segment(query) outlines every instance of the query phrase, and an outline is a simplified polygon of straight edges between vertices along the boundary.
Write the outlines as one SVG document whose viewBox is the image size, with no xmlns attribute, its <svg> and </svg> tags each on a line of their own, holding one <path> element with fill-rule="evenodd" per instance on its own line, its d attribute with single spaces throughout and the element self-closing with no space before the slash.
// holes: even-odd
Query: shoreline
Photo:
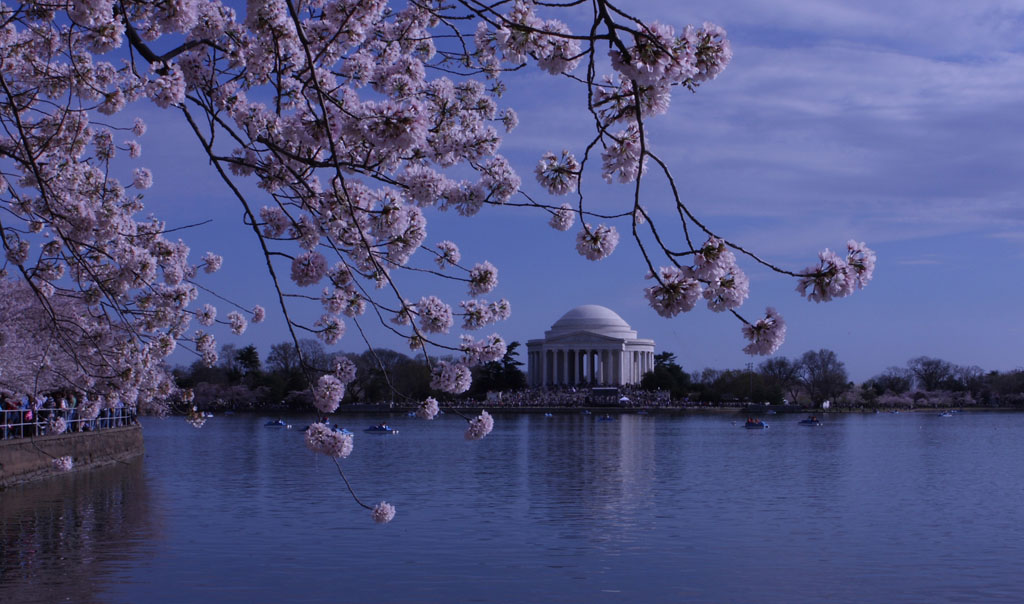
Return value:
<svg viewBox="0 0 1024 604">
<path fill-rule="evenodd" d="M 455 407 L 442 405 L 442 409 L 450 413 L 456 412 L 475 413 L 485 410 L 492 414 L 539 414 L 568 415 L 589 413 L 593 415 L 737 415 L 743 416 L 792 415 L 812 414 L 817 415 L 862 414 L 866 415 L 883 414 L 905 414 L 940 413 L 946 411 L 975 413 L 980 412 L 1020 412 L 1024 409 L 1017 407 L 918 407 L 909 409 L 875 408 L 853 409 L 824 409 L 790 406 L 695 406 L 621 407 L 597 406 L 565 407 L 559 406 L 532 406 L 524 407 L 481 404 L 462 405 Z M 416 409 L 416 405 L 362 404 L 341 406 L 330 415 L 340 416 L 373 413 L 385 413 L 393 415 L 404 415 Z M 244 415 L 315 416 L 320 413 L 314 410 L 304 411 L 270 407 L 262 409 L 228 410 L 214 414 L 218 416 L 237 414 Z"/>
</svg>

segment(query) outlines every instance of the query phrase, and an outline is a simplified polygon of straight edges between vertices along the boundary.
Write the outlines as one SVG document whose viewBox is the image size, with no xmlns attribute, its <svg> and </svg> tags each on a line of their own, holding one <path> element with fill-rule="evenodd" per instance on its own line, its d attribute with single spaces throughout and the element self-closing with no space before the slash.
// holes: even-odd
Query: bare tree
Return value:
<svg viewBox="0 0 1024 604">
<path fill-rule="evenodd" d="M 922 356 L 910 360 L 907 364 L 915 379 L 917 388 L 926 391 L 933 391 L 942 390 L 954 377 L 954 366 L 949 362 L 939 359 Z"/>
<path fill-rule="evenodd" d="M 799 361 L 789 359 L 785 357 L 773 357 L 762 362 L 758 368 L 761 375 L 765 377 L 769 386 L 777 388 L 788 395 L 790 401 L 797 400 L 801 385 L 801 365 Z"/>
<path fill-rule="evenodd" d="M 825 349 L 815 351 L 808 351 L 802 356 L 800 361 L 802 378 L 812 402 L 819 404 L 823 401 L 836 398 L 848 388 L 848 377 L 843 363 L 839 361 L 835 352 Z"/>
</svg>

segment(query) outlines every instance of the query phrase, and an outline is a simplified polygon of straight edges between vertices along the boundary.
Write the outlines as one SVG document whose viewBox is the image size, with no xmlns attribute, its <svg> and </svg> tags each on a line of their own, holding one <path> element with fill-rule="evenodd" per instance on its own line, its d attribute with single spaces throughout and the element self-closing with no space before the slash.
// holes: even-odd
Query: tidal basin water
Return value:
<svg viewBox="0 0 1024 604">
<path fill-rule="evenodd" d="M 144 421 L 146 453 L 140 462 L 73 474 L 0 492 L 0 602 L 269 602 L 1021 602 L 1024 594 L 1024 414 L 964 413 L 945 419 L 930 413 L 828 416 L 823 427 L 799 427 L 796 416 L 768 416 L 769 430 L 743 430 L 739 416 L 620 416 L 610 423 L 574 413 L 554 416 L 497 414 L 495 432 L 479 443 L 463 441 L 464 422 L 450 414 L 431 423 L 395 415 L 342 416 L 338 420 L 356 432 L 354 454 L 342 463 L 359 496 L 371 504 L 386 498 L 399 510 L 393 523 L 381 527 L 351 500 L 332 463 L 305 450 L 300 430 L 312 417 L 289 417 L 293 430 L 265 428 L 266 416 L 216 416 L 198 431 L 180 418 Z M 386 419 L 400 430 L 396 435 L 364 434 L 360 429 Z"/>
</svg>

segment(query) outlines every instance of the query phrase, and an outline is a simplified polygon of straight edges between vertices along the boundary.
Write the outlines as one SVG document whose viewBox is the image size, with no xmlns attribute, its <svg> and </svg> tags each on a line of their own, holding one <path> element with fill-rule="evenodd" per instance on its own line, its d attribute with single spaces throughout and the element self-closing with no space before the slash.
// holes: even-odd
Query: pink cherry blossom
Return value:
<svg viewBox="0 0 1024 604">
<path fill-rule="evenodd" d="M 53 459 L 53 464 L 55 468 L 63 472 L 66 472 L 72 470 L 74 466 L 73 460 L 71 456 L 64 456 Z"/>
<path fill-rule="evenodd" d="M 148 189 L 152 186 L 153 180 L 152 176 L 149 170 L 145 168 L 137 168 L 134 172 L 134 178 L 133 183 L 136 188 L 142 190 Z"/>
<path fill-rule="evenodd" d="M 466 365 L 459 363 L 451 363 L 444 361 L 438 361 L 435 365 L 432 371 L 432 379 L 430 385 L 433 389 L 454 394 L 459 394 L 468 390 L 471 382 L 471 374 L 469 369 Z"/>
<path fill-rule="evenodd" d="M 629 183 L 635 181 L 646 169 L 647 156 L 644 156 L 641 163 L 641 145 L 639 128 L 632 124 L 624 130 L 612 135 L 612 141 L 602 153 L 602 175 L 606 182 L 611 183 L 615 180 L 621 183 Z"/>
<path fill-rule="evenodd" d="M 432 420 L 439 414 L 439 406 L 437 400 L 432 397 L 427 397 L 426 400 L 419 405 L 416 411 L 417 417 L 427 420 Z"/>
<path fill-rule="evenodd" d="M 461 258 L 458 246 L 454 243 L 448 240 L 437 243 L 437 247 L 440 253 L 435 260 L 438 265 L 442 269 L 449 265 L 456 266 Z"/>
<path fill-rule="evenodd" d="M 394 506 L 389 503 L 382 501 L 375 506 L 372 511 L 372 517 L 374 521 L 379 524 L 385 524 L 390 522 L 396 516 L 396 510 Z"/>
<path fill-rule="evenodd" d="M 422 298 L 415 308 L 415 312 L 418 317 L 420 327 L 424 332 L 431 333 L 447 333 L 450 329 L 453 323 L 451 307 L 444 303 L 438 298 L 434 296 L 431 296 Z"/>
<path fill-rule="evenodd" d="M 314 404 L 318 410 L 324 413 L 332 413 L 337 409 L 345 392 L 345 385 L 333 375 L 328 374 L 320 377 L 314 390 Z"/>
<path fill-rule="evenodd" d="M 545 153 L 535 169 L 536 176 L 539 183 L 553 195 L 565 195 L 575 190 L 578 182 L 578 174 L 580 170 L 580 165 L 569 151 L 563 150 L 560 158 L 552 153 Z"/>
<path fill-rule="evenodd" d="M 552 228 L 564 232 L 571 228 L 574 224 L 576 215 L 572 207 L 568 203 L 560 205 L 562 206 L 552 214 L 549 224 Z"/>
<path fill-rule="evenodd" d="M 317 333 L 317 337 L 329 345 L 333 345 L 340 341 L 344 335 L 346 330 L 346 326 L 343 320 L 339 317 L 328 314 L 324 314 L 318 319 L 314 325 L 320 329 Z"/>
<path fill-rule="evenodd" d="M 497 268 L 487 260 L 476 265 L 470 270 L 469 277 L 469 291 L 470 295 L 479 295 L 489 293 L 496 287 L 498 282 L 497 275 Z"/>
<path fill-rule="evenodd" d="M 697 278 L 706 281 L 713 281 L 723 276 L 731 270 L 736 264 L 735 256 L 724 241 L 712 235 L 696 252 L 695 259 L 694 271 Z"/>
<path fill-rule="evenodd" d="M 313 451 L 336 459 L 347 458 L 353 450 L 354 440 L 352 435 L 339 431 L 335 431 L 325 423 L 313 423 L 307 429 L 305 435 L 306 446 Z"/>
<path fill-rule="evenodd" d="M 460 348 L 464 355 L 464 361 L 467 366 L 475 366 L 484 363 L 500 360 L 506 353 L 507 347 L 503 339 L 497 334 L 492 334 L 480 341 L 475 340 L 470 336 L 464 334 L 461 338 L 462 342 Z"/>
<path fill-rule="evenodd" d="M 247 327 L 247 321 L 241 313 L 237 311 L 232 311 L 228 313 L 227 317 L 231 330 L 234 335 L 242 335 L 245 331 Z"/>
<path fill-rule="evenodd" d="M 693 275 L 693 271 L 688 267 L 660 267 L 658 276 L 661 282 L 643 290 L 651 306 L 659 315 L 670 318 L 681 312 L 688 312 L 694 308 L 702 293 L 702 285 Z M 648 272 L 647 279 L 653 279 L 654 275 Z"/>
<path fill-rule="evenodd" d="M 203 256 L 204 268 L 204 273 L 211 274 L 219 270 L 222 264 L 223 260 L 221 256 L 208 252 Z"/>
<path fill-rule="evenodd" d="M 337 357 L 333 362 L 332 369 L 332 373 L 338 380 L 344 384 L 352 382 L 356 377 L 357 367 L 353 361 L 346 357 Z"/>
<path fill-rule="evenodd" d="M 255 324 L 261 323 L 265 318 L 265 310 L 261 305 L 256 305 L 253 309 L 251 322 Z"/>
<path fill-rule="evenodd" d="M 327 269 L 327 264 L 323 255 L 318 252 L 308 252 L 295 258 L 292 263 L 291 276 L 292 280 L 299 286 L 309 286 L 317 283 L 326 275 Z"/>
<path fill-rule="evenodd" d="M 217 313 L 217 309 L 213 306 L 209 304 L 205 304 L 202 308 L 196 311 L 196 317 L 199 323 L 204 326 L 209 326 L 214 324 Z"/>
<path fill-rule="evenodd" d="M 819 255 L 819 264 L 805 269 L 804 275 L 798 283 L 797 290 L 800 294 L 815 302 L 825 302 L 852 294 L 858 283 L 858 275 L 843 258 L 826 248 Z"/>
<path fill-rule="evenodd" d="M 465 440 L 480 440 L 489 434 L 493 429 L 494 425 L 494 421 L 491 415 L 486 411 L 481 411 L 481 414 L 469 421 L 469 425 L 465 434 Z"/>
<path fill-rule="evenodd" d="M 854 240 L 849 240 L 847 244 L 848 251 L 848 255 L 846 260 L 847 264 L 855 273 L 854 281 L 857 288 L 864 288 L 872 278 L 876 260 L 876 254 L 862 242 L 858 242 Z"/>
<path fill-rule="evenodd" d="M 749 344 L 744 348 L 744 352 L 751 355 L 769 355 L 775 352 L 784 341 L 786 333 L 786 325 L 783 319 L 774 308 L 768 307 L 764 318 L 760 319 L 752 324 L 745 324 L 742 329 L 743 333 Z"/>
<path fill-rule="evenodd" d="M 610 255 L 618 244 L 619 238 L 618 232 L 614 226 L 599 225 L 593 229 L 589 224 L 585 224 L 583 229 L 578 232 L 576 246 L 577 252 L 590 260 L 600 260 Z"/>
<path fill-rule="evenodd" d="M 746 275 L 736 265 L 732 265 L 728 272 L 714 279 L 703 292 L 703 296 L 707 300 L 708 308 L 716 313 L 739 308 L 749 295 L 749 281 Z"/>
</svg>

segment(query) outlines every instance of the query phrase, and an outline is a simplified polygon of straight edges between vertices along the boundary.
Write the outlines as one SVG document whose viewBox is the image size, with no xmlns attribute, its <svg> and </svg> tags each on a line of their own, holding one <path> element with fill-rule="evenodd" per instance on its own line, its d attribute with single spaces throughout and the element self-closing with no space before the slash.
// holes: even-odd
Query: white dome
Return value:
<svg viewBox="0 0 1024 604">
<path fill-rule="evenodd" d="M 605 307 L 597 305 L 583 305 L 570 310 L 552 325 L 551 329 L 544 334 L 546 338 L 578 332 L 591 332 L 611 337 L 631 339 L 636 338 L 636 332 L 615 312 Z"/>
</svg>

